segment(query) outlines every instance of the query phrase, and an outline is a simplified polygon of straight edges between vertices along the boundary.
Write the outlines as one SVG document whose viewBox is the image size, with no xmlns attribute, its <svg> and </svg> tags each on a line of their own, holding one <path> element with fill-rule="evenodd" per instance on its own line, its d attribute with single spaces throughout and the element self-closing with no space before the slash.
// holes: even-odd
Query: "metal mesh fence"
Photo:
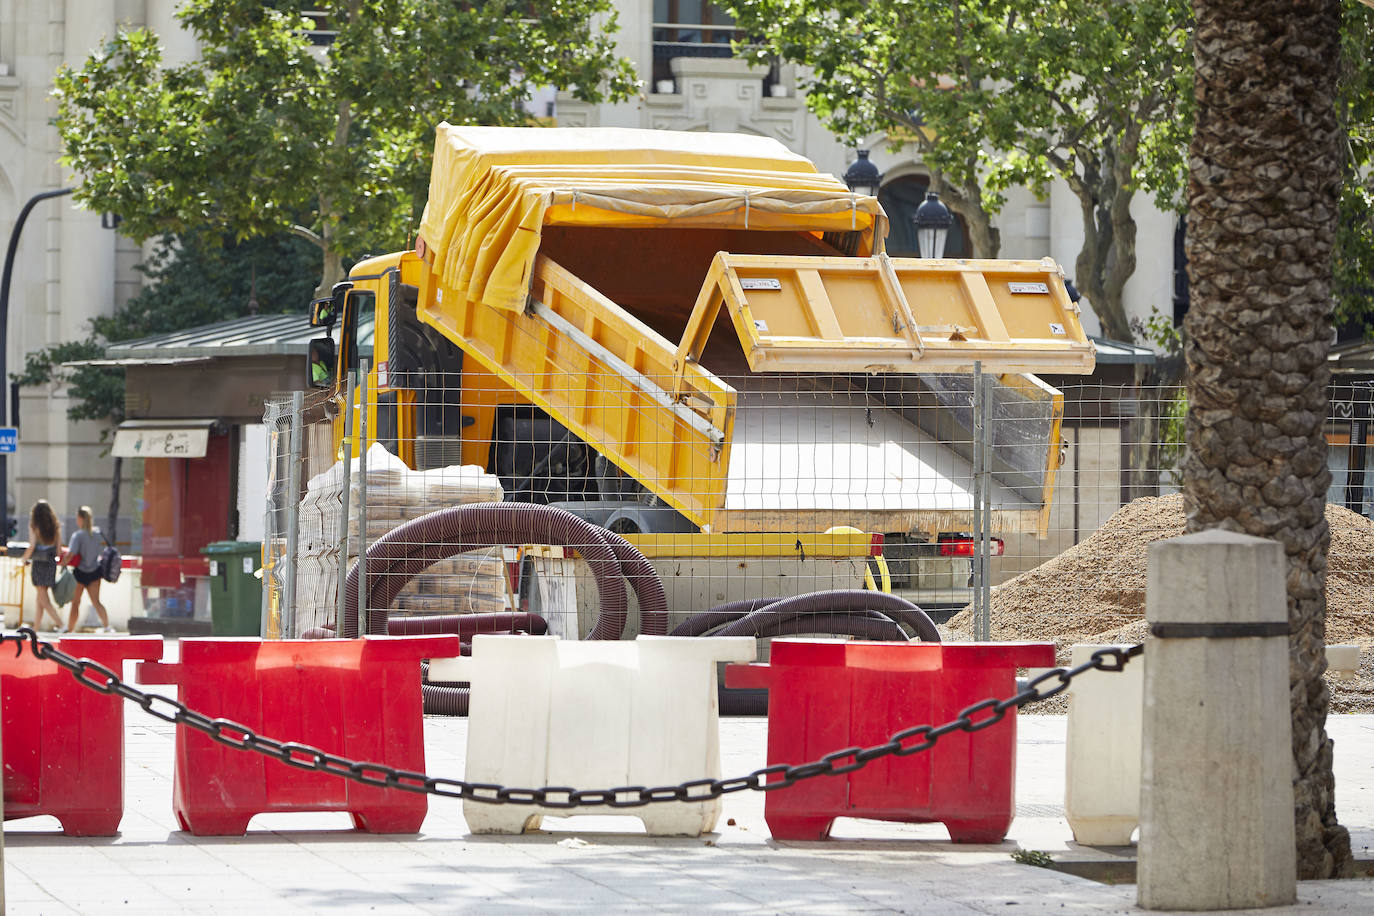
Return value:
<svg viewBox="0 0 1374 916">
<path fill-rule="evenodd" d="M 623 366 L 597 374 L 517 380 L 518 387 L 470 362 L 457 371 L 392 375 L 377 392 L 275 399 L 266 409 L 270 469 L 265 633 L 289 637 L 341 627 L 343 576 L 367 547 L 414 519 L 458 505 L 493 502 L 555 506 L 622 536 L 649 560 L 665 588 L 670 632 L 717 608 L 835 590 L 872 589 L 902 597 L 948 623 L 953 638 L 1129 640 L 1143 623 L 1147 543 L 1184 530 L 1180 483 L 1185 396 L 1182 389 L 1009 375 L 719 374 L 725 401 L 702 410 L 649 397 L 649 386 L 671 391 L 671 379 L 627 380 Z M 558 636 L 586 637 L 604 606 L 586 544 L 511 538 L 511 542 L 370 571 L 370 578 L 404 576 L 387 611 L 391 619 L 508 613 L 535 615 Z M 1332 504 L 1354 510 L 1333 525 L 1332 576 L 1359 569 L 1349 586 L 1366 601 L 1372 596 L 1364 515 L 1374 506 L 1374 476 L 1365 476 L 1370 388 L 1355 386 L 1335 398 L 1328 430 Z M 341 462 L 344 439 L 371 444 L 353 455 L 347 487 Z M 826 620 L 872 618 L 872 612 L 847 607 Z M 638 631 L 635 592 L 630 590 L 628 635 Z M 597 417 L 587 415 L 592 391 L 598 393 Z M 856 635 L 843 625 L 814 632 Z M 368 597 L 358 615 L 366 630 Z"/>
</svg>

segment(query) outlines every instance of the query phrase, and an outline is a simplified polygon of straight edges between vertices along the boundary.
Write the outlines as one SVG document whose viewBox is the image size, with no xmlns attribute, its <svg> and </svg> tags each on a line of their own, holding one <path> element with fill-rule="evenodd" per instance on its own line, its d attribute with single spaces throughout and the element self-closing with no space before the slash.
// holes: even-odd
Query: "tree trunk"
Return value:
<svg viewBox="0 0 1374 916">
<path fill-rule="evenodd" d="M 108 510 L 108 521 L 105 530 L 111 545 L 117 540 L 117 522 L 120 506 L 120 489 L 122 473 L 122 458 L 117 456 L 113 460 L 113 469 L 111 485 L 111 492 Z"/>
<path fill-rule="evenodd" d="M 1138 128 L 1131 124 L 1119 141 L 1111 142 L 1095 157 L 1083 156 L 1083 171 L 1078 181 L 1070 183 L 1080 202 L 1084 232 L 1084 243 L 1075 263 L 1075 284 L 1088 300 L 1101 323 L 1104 337 L 1134 343 L 1136 336 L 1125 311 L 1124 286 L 1136 268 L 1136 225 L 1129 209 L 1134 192 L 1130 178 L 1137 156 Z"/>
<path fill-rule="evenodd" d="M 1333 106 L 1339 57 L 1340 0 L 1196 0 L 1196 116 L 1190 159 L 1187 255 L 1191 295 L 1185 350 L 1190 377 L 1184 490 L 1190 532 L 1218 526 L 1280 541 L 1286 548 L 1296 821 L 1300 879 L 1349 875 L 1352 865 L 1348 833 L 1335 818 L 1332 743 L 1324 732 L 1329 695 L 1323 681 L 1326 560 L 1330 534 L 1324 511 L 1330 477 L 1323 431 L 1329 376 L 1331 261 L 1341 169 L 1340 135 Z"/>
<path fill-rule="evenodd" d="M 341 253 L 330 244 L 322 250 L 322 274 L 320 284 L 316 291 L 316 298 L 328 297 L 331 293 L 332 287 L 345 278 Z M 327 229 L 326 237 L 333 235 Z"/>
<path fill-rule="evenodd" d="M 963 218 L 966 223 L 974 258 L 997 258 L 1000 251 L 1000 230 L 993 225 L 991 214 L 982 205 L 981 188 L 976 184 L 966 184 L 958 188 L 936 174 L 932 179 L 932 184 L 952 211 Z"/>
</svg>

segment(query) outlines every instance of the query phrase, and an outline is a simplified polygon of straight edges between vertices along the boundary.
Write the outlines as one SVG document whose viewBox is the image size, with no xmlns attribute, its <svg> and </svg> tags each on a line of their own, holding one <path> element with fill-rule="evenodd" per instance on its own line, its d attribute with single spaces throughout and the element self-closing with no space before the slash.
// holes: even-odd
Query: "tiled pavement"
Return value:
<svg viewBox="0 0 1374 916">
<path fill-rule="evenodd" d="M 1109 886 L 1058 872 L 1016 864 L 1008 855 L 1018 847 L 1045 851 L 1061 862 L 1134 856 L 1133 850 L 1096 850 L 1075 846 L 1062 816 L 1064 718 L 1053 716 L 1019 718 L 1018 815 L 1006 843 L 988 846 L 953 846 L 941 826 L 841 821 L 829 843 L 774 843 L 767 834 L 761 793 L 728 795 L 718 833 L 699 839 L 656 839 L 643 836 L 637 819 L 606 816 L 546 820 L 544 832 L 512 838 L 468 836 L 460 802 L 434 798 L 422 832 L 415 836 L 375 836 L 354 832 L 345 814 L 264 815 L 254 819 L 246 838 L 196 838 L 179 830 L 171 810 L 173 727 L 132 709 L 128 710 L 126 814 L 118 838 L 66 839 L 48 817 L 5 824 L 5 897 L 9 914 L 205 913 L 262 914 L 292 913 L 681 912 L 810 913 L 903 912 L 969 914 L 1126 912 L 1136 910 L 1134 885 Z M 1371 858 L 1374 841 L 1374 716 L 1332 717 L 1341 818 L 1352 829 L 1357 857 Z M 1374 912 L 1374 879 L 1301 883 L 1298 912 Z M 765 723 L 758 719 L 730 719 L 721 723 L 725 775 L 746 773 L 764 763 Z M 427 771 L 437 775 L 462 776 L 466 720 L 433 718 L 426 721 Z"/>
</svg>

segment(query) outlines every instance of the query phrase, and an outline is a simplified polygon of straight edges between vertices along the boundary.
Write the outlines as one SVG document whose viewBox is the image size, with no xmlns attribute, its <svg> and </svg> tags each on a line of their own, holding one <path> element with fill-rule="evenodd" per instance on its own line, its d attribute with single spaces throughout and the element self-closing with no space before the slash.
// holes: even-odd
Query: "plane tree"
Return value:
<svg viewBox="0 0 1374 916">
<path fill-rule="evenodd" d="M 187 0 L 177 14 L 200 48 L 196 60 L 167 65 L 157 35 L 146 29 L 122 29 L 80 64 L 57 71 L 55 93 L 63 162 L 82 179 L 74 197 L 86 208 L 120 215 L 122 232 L 136 240 L 206 228 L 244 238 L 288 231 L 310 241 L 321 253 L 321 291 L 343 276 L 343 256 L 403 246 L 424 202 L 437 123 L 524 124 L 531 119 L 525 107 L 534 86 L 557 86 L 588 102 L 625 98 L 638 86 L 631 64 L 614 52 L 615 17 L 610 0 L 495 0 L 458 4 L 442 0 L 344 0 L 318 5 L 325 18 L 305 18 L 292 0 Z"/>
</svg>

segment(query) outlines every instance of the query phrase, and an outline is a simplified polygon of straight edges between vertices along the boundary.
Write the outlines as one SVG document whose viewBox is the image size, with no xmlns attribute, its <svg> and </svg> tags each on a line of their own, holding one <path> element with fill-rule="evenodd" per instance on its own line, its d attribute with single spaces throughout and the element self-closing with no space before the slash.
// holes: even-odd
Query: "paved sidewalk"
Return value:
<svg viewBox="0 0 1374 916">
<path fill-rule="evenodd" d="M 1134 849 L 1098 850 L 1075 846 L 1063 817 L 1063 716 L 1019 717 L 1018 814 L 1007 842 L 987 846 L 953 846 L 941 826 L 840 821 L 833 840 L 823 843 L 774 843 L 767 834 L 761 792 L 727 795 L 718 833 L 699 839 L 646 838 L 634 817 L 547 818 L 541 833 L 512 838 L 469 836 L 458 801 L 434 798 L 421 835 L 376 836 L 354 832 L 345 814 L 266 815 L 255 818 L 245 838 L 197 838 L 178 830 L 171 808 L 174 727 L 128 709 L 126 811 L 120 837 L 100 839 L 66 839 L 49 817 L 5 824 L 5 897 L 11 914 L 321 913 L 590 912 L 906 913 L 965 914 L 1135 912 L 1135 885 L 1109 886 L 1047 869 L 1018 865 L 1009 856 L 1017 847 L 1048 851 L 1060 862 L 1133 858 Z M 1352 831 L 1357 857 L 1369 859 L 1374 841 L 1374 716 L 1333 716 L 1340 815 Z M 1298 907 L 1253 912 L 1374 912 L 1374 879 L 1300 883 Z M 765 721 L 729 718 L 721 724 L 724 774 L 740 775 L 764 764 Z M 436 775 L 462 776 L 467 721 L 432 717 L 426 721 L 427 770 Z"/>
</svg>

